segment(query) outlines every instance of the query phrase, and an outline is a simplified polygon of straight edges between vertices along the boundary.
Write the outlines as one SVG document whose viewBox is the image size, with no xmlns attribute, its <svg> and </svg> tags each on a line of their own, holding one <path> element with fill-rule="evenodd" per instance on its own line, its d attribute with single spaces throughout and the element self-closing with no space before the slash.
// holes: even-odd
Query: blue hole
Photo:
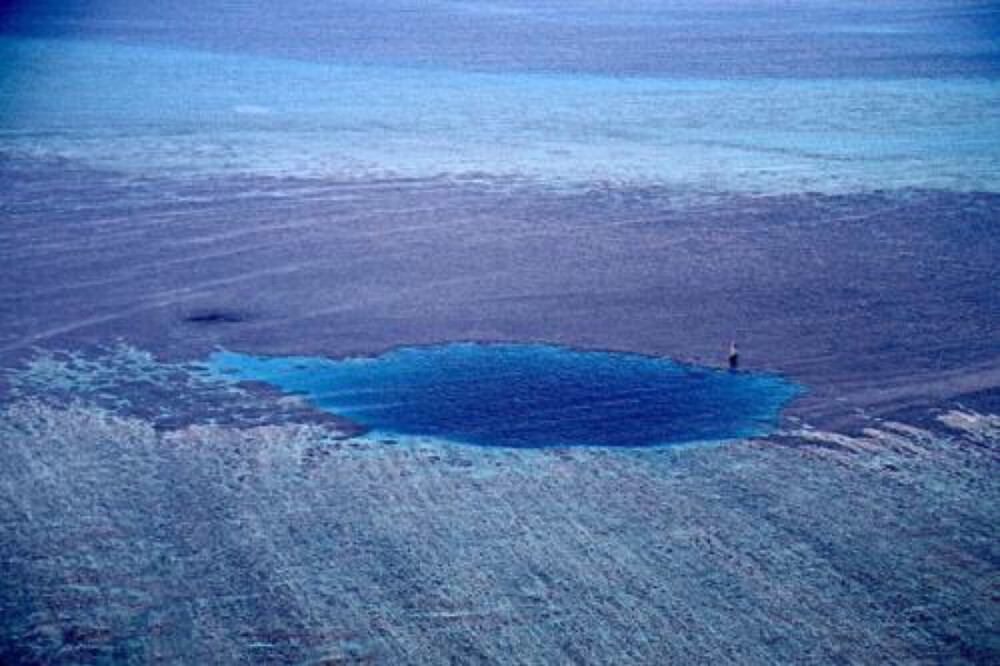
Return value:
<svg viewBox="0 0 1000 666">
<path fill-rule="evenodd" d="M 733 372 L 629 353 L 582 351 L 552 345 L 455 343 L 436 346 L 399 348 L 372 358 L 262 357 L 223 351 L 210 355 L 209 370 L 232 379 L 262 381 L 285 392 L 301 394 L 318 407 L 350 419 L 379 433 L 428 436 L 476 445 L 524 448 L 555 446 L 643 447 L 764 435 L 772 428 L 781 407 L 801 389 L 771 372 Z"/>
</svg>

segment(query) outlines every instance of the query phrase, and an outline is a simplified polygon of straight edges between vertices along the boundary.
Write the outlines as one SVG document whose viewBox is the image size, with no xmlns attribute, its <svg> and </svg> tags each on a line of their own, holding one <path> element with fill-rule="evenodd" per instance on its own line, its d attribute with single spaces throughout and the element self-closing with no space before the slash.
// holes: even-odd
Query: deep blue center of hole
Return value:
<svg viewBox="0 0 1000 666">
<path fill-rule="evenodd" d="M 299 393 L 320 408 L 348 418 L 379 433 L 428 436 L 477 445 L 525 448 L 552 446 L 650 446 L 764 435 L 772 426 L 781 407 L 801 389 L 773 373 L 729 371 L 678 363 L 667 359 L 628 353 L 582 351 L 552 345 L 455 343 L 436 346 L 399 348 L 372 358 L 262 357 L 225 351 L 211 354 L 209 369 L 234 379 L 261 381 L 290 393 Z"/>
</svg>

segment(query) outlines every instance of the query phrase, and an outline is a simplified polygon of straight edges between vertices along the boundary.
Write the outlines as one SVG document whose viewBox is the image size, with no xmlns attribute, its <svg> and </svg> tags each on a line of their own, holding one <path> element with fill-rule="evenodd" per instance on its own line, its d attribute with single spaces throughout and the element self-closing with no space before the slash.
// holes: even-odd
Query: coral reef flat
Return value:
<svg viewBox="0 0 1000 666">
<path fill-rule="evenodd" d="M 765 665 L 1000 664 L 1000 133 L 1000 5 L 983 0 L 641 0 L 299 0 L 45 1 L 0 3 L 0 666 L 107 664 L 510 664 Z M 331 371 L 381 363 L 382 375 Z M 727 368 L 734 341 L 740 368 Z"/>
<path fill-rule="evenodd" d="M 854 437 L 811 428 L 790 429 L 772 438 L 676 449 L 486 449 L 428 440 L 345 439 L 326 424 L 156 426 L 151 418 L 123 417 L 97 407 L 46 404 L 24 387 L 0 418 L 0 558 L 0 613 L 4 618 L 0 657 L 5 663 L 689 663 L 995 663 L 1000 654 L 997 624 L 999 602 L 1000 418 L 958 409 L 939 412 L 931 429 L 885 418 Z"/>
<path fill-rule="evenodd" d="M 1 660 L 17 663 L 341 663 L 515 662 L 520 663 L 776 663 L 995 662 L 999 655 L 1000 435 L 988 330 L 995 318 L 988 288 L 996 279 L 995 195 L 916 192 L 719 199 L 699 206 L 662 191 L 545 191 L 515 183 L 131 182 L 83 169 L 79 206 L 63 218 L 36 199 L 34 179 L 52 188 L 44 168 L 8 165 L 4 261 L 3 413 L 0 422 Z M 683 448 L 490 450 L 427 439 L 358 437 L 349 424 L 259 385 L 219 382 L 198 364 L 214 348 L 341 355 L 450 338 L 545 338 L 713 361 L 735 321 L 748 364 L 780 370 L 808 387 L 769 438 Z M 156 216 L 141 215 L 144 197 L 159 202 Z M 52 229 L 31 224 L 40 214 L 59 221 Z M 119 208 L 132 225 L 106 224 Z M 579 239 L 569 251 L 553 241 L 563 235 Z M 240 214 L 240 229 L 214 222 Z"/>
<path fill-rule="evenodd" d="M 14 663 L 471 663 L 776 663 L 995 662 L 1000 656 L 998 406 L 993 287 L 999 282 L 998 195 L 914 190 L 835 195 L 697 195 L 661 188 L 561 189 L 493 179 L 342 182 L 304 179 L 144 179 L 69 165 L 15 159 L 4 163 L 0 364 L 0 567 L 0 661 Z M 449 340 L 528 340 L 665 355 L 687 362 L 720 363 L 731 335 L 740 340 L 746 366 L 779 371 L 808 389 L 786 409 L 778 433 L 762 440 L 642 452 L 606 449 L 486 450 L 427 440 L 357 438 L 349 423 L 259 385 L 213 384 L 195 366 L 219 347 L 260 354 L 352 355 Z"/>
<path fill-rule="evenodd" d="M 5 190 L 1 231 L 0 358 L 7 365 L 31 354 L 32 347 L 80 350 L 122 337 L 164 359 L 199 360 L 219 347 L 249 353 L 338 357 L 377 354 L 396 346 L 465 340 L 539 342 L 667 356 L 683 362 L 723 364 L 729 339 L 740 340 L 746 367 L 781 371 L 810 389 L 789 411 L 823 425 L 853 426 L 854 415 L 885 413 L 913 403 L 930 404 L 1000 384 L 994 284 L 1000 283 L 1000 235 L 995 233 L 1000 194 L 907 189 L 843 194 L 726 194 L 665 187 L 590 186 L 564 187 L 485 177 L 346 181 L 264 177 L 146 178 L 54 162 L 12 159 L 0 164 Z"/>
</svg>

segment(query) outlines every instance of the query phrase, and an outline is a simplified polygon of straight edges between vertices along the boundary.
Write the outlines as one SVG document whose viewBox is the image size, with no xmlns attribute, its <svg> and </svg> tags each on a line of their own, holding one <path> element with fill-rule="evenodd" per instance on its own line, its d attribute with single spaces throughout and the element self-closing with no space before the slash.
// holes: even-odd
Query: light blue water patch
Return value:
<svg viewBox="0 0 1000 666">
<path fill-rule="evenodd" d="M 1000 82 L 984 80 L 718 79 L 596 76 L 567 73 L 480 73 L 443 68 L 332 64 L 98 42 L 1 38 L 0 47 L 0 151 L 76 159 L 95 165 L 140 173 L 242 173 L 356 178 L 375 175 L 432 176 L 473 172 L 551 181 L 652 183 L 724 191 L 798 192 L 803 190 L 844 191 L 913 186 L 1000 192 Z"/>
<path fill-rule="evenodd" d="M 207 364 L 213 375 L 267 383 L 285 392 L 301 394 L 316 406 L 352 420 L 379 433 L 426 436 L 477 445 L 513 447 L 582 446 L 641 447 L 764 435 L 772 428 L 780 408 L 801 389 L 775 374 L 759 372 L 734 372 L 677 363 L 666 359 L 627 353 L 584 351 L 549 345 L 456 343 L 437 346 L 400 348 L 373 358 L 263 357 L 223 351 L 212 354 Z"/>
</svg>

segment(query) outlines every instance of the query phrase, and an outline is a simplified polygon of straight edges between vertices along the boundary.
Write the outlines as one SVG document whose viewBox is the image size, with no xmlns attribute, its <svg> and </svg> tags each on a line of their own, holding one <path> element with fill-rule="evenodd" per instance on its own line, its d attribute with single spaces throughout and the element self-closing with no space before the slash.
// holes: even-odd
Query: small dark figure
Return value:
<svg viewBox="0 0 1000 666">
<path fill-rule="evenodd" d="M 729 367 L 732 371 L 738 369 L 739 363 L 739 353 L 735 341 L 732 341 L 730 347 L 728 358 Z"/>
</svg>

